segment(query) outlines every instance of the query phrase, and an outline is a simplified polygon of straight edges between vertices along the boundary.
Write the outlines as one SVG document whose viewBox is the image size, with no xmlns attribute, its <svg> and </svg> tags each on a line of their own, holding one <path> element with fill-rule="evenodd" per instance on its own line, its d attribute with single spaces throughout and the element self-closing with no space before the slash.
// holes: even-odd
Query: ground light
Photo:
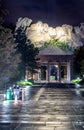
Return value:
<svg viewBox="0 0 84 130">
<path fill-rule="evenodd" d="M 72 82 L 77 84 L 80 83 L 81 80 L 82 82 L 82 78 L 77 77 L 77 78 L 72 80 Z"/>
<path fill-rule="evenodd" d="M 33 83 L 29 81 L 21 80 L 22 81 L 18 81 L 17 84 L 20 85 L 25 85 L 23 86 L 28 85 L 32 86 L 33 84 Z"/>
</svg>

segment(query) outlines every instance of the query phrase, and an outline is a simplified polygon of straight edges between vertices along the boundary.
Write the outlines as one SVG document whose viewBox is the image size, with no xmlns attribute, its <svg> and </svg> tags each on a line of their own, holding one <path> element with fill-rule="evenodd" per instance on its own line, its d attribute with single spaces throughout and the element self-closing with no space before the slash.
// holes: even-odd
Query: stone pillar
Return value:
<svg viewBox="0 0 84 130">
<path fill-rule="evenodd" d="M 46 81 L 48 81 L 48 66 L 46 66 Z"/>
<path fill-rule="evenodd" d="M 38 73 L 38 82 L 42 81 L 41 80 L 41 70 L 39 68 Z"/>
<path fill-rule="evenodd" d="M 60 83 L 61 79 L 61 63 L 59 61 L 58 64 L 57 71 L 58 69 L 57 74 L 57 79 Z"/>
<path fill-rule="evenodd" d="M 48 62 L 46 72 L 46 81 L 48 81 L 49 83 L 50 79 L 50 66 Z"/>
<path fill-rule="evenodd" d="M 67 62 L 67 81 L 70 82 L 72 78 L 72 67 L 73 69 L 72 65 L 72 61 L 68 61 L 70 62 Z"/>
</svg>

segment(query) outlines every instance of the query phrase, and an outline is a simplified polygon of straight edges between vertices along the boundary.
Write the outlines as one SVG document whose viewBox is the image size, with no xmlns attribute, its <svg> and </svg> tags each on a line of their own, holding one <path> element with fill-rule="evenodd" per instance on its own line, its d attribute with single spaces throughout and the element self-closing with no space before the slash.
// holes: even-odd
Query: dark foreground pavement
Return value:
<svg viewBox="0 0 84 130">
<path fill-rule="evenodd" d="M 31 87 L 26 88 L 23 94 L 22 102 L 21 100 L 17 101 L 1 101 L 0 104 L 0 130 L 84 130 L 84 90 L 82 89 L 83 90 L 72 88 L 67 88 L 43 87 L 38 87 L 34 86 L 34 87 L 31 88 Z"/>
</svg>

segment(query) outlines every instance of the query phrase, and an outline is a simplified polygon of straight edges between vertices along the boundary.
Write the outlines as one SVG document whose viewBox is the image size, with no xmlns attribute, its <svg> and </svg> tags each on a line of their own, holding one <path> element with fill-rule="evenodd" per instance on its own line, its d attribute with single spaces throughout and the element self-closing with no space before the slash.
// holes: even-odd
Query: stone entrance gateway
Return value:
<svg viewBox="0 0 84 130">
<path fill-rule="evenodd" d="M 72 78 L 73 74 L 72 67 L 73 69 L 73 53 L 69 52 L 66 52 L 60 49 L 59 47 L 55 46 L 48 46 L 48 47 L 41 50 L 40 51 L 38 56 L 40 59 L 40 69 L 38 71 L 38 81 L 54 82 L 70 82 Z"/>
</svg>

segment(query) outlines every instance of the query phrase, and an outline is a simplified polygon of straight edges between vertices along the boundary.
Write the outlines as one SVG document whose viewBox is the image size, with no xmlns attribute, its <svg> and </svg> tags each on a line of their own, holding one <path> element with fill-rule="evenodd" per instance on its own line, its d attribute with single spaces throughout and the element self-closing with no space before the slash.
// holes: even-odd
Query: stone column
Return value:
<svg viewBox="0 0 84 130">
<path fill-rule="evenodd" d="M 50 67 L 49 63 L 47 63 L 46 76 L 46 81 L 48 81 L 49 83 L 50 79 Z"/>
<path fill-rule="evenodd" d="M 46 81 L 48 81 L 48 66 L 46 66 Z"/>
<path fill-rule="evenodd" d="M 67 81 L 70 82 L 72 78 L 72 61 L 68 61 L 70 62 L 67 62 Z"/>
<path fill-rule="evenodd" d="M 57 74 L 57 79 L 60 83 L 61 79 L 61 63 L 59 61 L 58 64 L 57 71 L 58 69 Z"/>
<path fill-rule="evenodd" d="M 38 73 L 38 82 L 42 81 L 41 80 L 41 70 L 39 68 Z"/>
</svg>

